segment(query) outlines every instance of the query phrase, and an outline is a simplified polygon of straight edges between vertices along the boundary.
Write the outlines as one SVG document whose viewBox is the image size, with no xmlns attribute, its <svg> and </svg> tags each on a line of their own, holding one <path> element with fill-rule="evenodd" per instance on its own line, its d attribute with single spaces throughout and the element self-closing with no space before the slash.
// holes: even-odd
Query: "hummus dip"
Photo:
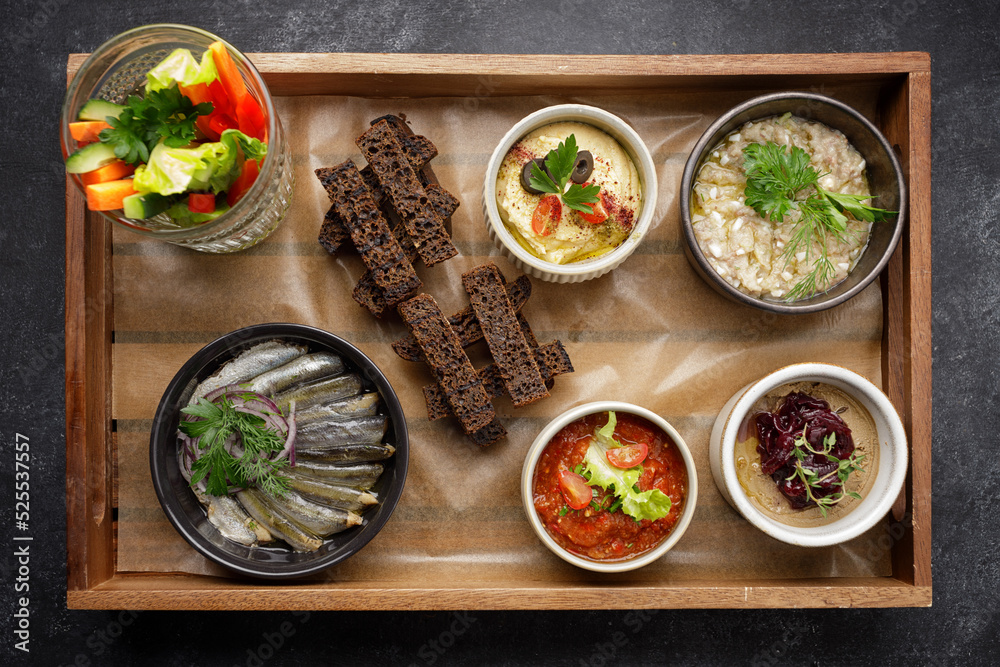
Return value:
<svg viewBox="0 0 1000 667">
<path fill-rule="evenodd" d="M 564 264 L 598 257 L 618 247 L 630 235 L 642 207 L 642 190 L 637 169 L 623 147 L 610 135 L 590 125 L 577 122 L 561 122 L 545 126 L 526 135 L 511 147 L 500 166 L 496 186 L 496 199 L 501 219 L 520 244 L 539 259 L 557 264 Z M 608 215 L 607 219 L 597 225 L 584 220 L 580 213 L 563 204 L 560 218 L 547 235 L 536 233 L 532 227 L 533 213 L 545 194 L 531 194 L 522 187 L 520 176 L 525 163 L 537 158 L 543 158 L 570 136 L 574 134 L 579 151 L 590 151 L 593 156 L 593 171 L 587 182 L 600 186 L 599 198 Z"/>
<path fill-rule="evenodd" d="M 866 497 L 873 486 L 878 471 L 880 443 L 874 421 L 867 409 L 851 396 L 832 385 L 815 382 L 799 382 L 778 387 L 767 394 L 748 411 L 749 424 L 745 440 L 736 442 L 734 454 L 738 481 L 753 505 L 764 514 L 778 522 L 795 527 L 809 527 L 829 524 L 850 512 L 861 500 L 845 495 L 842 500 L 827 509 L 827 517 L 823 516 L 819 507 L 812 506 L 801 509 L 794 509 L 779 490 L 773 479 L 761 471 L 761 456 L 757 450 L 758 441 L 752 421 L 757 412 L 773 412 L 791 392 L 800 392 L 827 401 L 831 410 L 839 414 L 850 429 L 857 456 L 865 455 L 862 461 L 863 470 L 852 472 L 844 488 Z"/>
</svg>

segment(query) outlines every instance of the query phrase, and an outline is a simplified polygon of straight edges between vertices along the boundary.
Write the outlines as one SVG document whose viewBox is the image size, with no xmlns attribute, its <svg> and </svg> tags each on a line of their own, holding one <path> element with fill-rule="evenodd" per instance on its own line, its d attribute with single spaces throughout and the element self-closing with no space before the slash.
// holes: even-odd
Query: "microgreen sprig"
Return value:
<svg viewBox="0 0 1000 667">
<path fill-rule="evenodd" d="M 866 455 L 858 455 L 855 449 L 847 459 L 839 459 L 831 454 L 836 444 L 836 433 L 830 433 L 824 437 L 822 447 L 818 450 L 812 447 L 806 436 L 808 423 L 796 438 L 793 444 L 792 454 L 796 459 L 794 471 L 785 481 L 791 481 L 797 478 L 804 484 L 807 499 L 817 505 L 823 517 L 827 516 L 829 508 L 838 503 L 845 497 L 861 499 L 860 494 L 845 489 L 846 483 L 851 473 L 865 470 L 861 464 Z M 837 468 L 821 477 L 816 471 L 802 465 L 809 454 L 826 456 L 829 460 L 837 463 Z M 830 495 L 820 496 L 813 492 L 823 489 L 822 484 L 835 475 L 837 480 L 834 484 L 839 490 Z"/>
<path fill-rule="evenodd" d="M 791 238 L 782 255 L 787 265 L 797 253 L 806 252 L 805 260 L 811 259 L 814 243 L 818 246 L 820 255 L 809 274 L 793 287 L 786 297 L 787 302 L 810 297 L 829 284 L 835 273 L 833 265 L 829 258 L 827 244 L 829 236 L 845 242 L 849 237 L 847 213 L 860 222 L 878 222 L 886 220 L 898 212 L 869 206 L 863 202 L 871 196 L 834 193 L 823 189 L 819 183 L 820 175 L 810 164 L 810 155 L 797 146 L 786 147 L 770 141 L 764 144 L 752 143 L 743 148 L 743 167 L 746 175 L 745 202 L 761 216 L 774 222 L 782 222 L 794 209 L 800 213 Z"/>
<path fill-rule="evenodd" d="M 576 162 L 578 151 L 575 135 L 571 134 L 564 142 L 560 142 L 557 148 L 548 152 L 545 158 L 546 169 L 542 170 L 537 163 L 533 163 L 529 180 L 530 185 L 541 192 L 558 195 L 564 204 L 570 208 L 588 214 L 593 214 L 593 205 L 599 202 L 598 194 L 601 186 L 593 184 L 584 185 L 573 183 L 566 187 L 572 175 Z"/>
</svg>

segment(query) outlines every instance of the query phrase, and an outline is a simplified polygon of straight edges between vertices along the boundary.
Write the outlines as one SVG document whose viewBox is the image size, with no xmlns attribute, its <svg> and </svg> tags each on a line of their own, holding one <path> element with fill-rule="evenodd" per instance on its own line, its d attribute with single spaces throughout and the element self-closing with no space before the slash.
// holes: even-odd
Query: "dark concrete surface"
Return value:
<svg viewBox="0 0 1000 667">
<path fill-rule="evenodd" d="M 1 653 L 19 663 L 123 665 L 384 664 L 653 664 L 970 665 L 1000 663 L 998 486 L 1000 267 L 1000 127 L 997 98 L 1000 87 L 1000 10 L 989 0 L 970 2 L 831 0 L 825 3 L 706 0 L 696 3 L 615 0 L 550 3 L 382 1 L 356 2 L 123 2 L 3 2 L 0 89 L 5 115 L 0 141 L 3 193 L 0 239 L 3 351 L 0 372 L 0 539 Z M 64 406 L 63 364 L 64 184 L 56 127 L 64 89 L 66 54 L 90 51 L 111 35 L 137 25 L 165 21 L 195 24 L 225 37 L 245 51 L 632 53 L 638 54 L 890 51 L 929 50 L 933 61 L 934 360 L 933 609 L 798 611 L 660 611 L 651 618 L 601 611 L 542 613 L 140 613 L 68 611 L 65 607 Z M 31 438 L 31 474 L 30 655 L 16 650 L 12 624 L 17 568 L 13 554 L 14 443 L 18 432 Z"/>
</svg>

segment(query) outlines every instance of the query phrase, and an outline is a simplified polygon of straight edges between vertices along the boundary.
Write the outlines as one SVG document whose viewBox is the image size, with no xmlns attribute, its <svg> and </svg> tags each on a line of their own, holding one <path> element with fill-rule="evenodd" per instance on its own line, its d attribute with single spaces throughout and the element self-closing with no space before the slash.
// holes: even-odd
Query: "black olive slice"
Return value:
<svg viewBox="0 0 1000 667">
<path fill-rule="evenodd" d="M 585 150 L 578 152 L 574 169 L 571 175 L 571 181 L 578 184 L 584 184 L 593 172 L 594 164 L 594 160 L 591 152 Z"/>
<path fill-rule="evenodd" d="M 542 171 L 548 173 L 545 164 L 545 160 L 542 158 L 536 158 L 524 164 L 521 172 L 520 179 L 523 189 L 532 194 L 542 194 L 542 191 L 535 188 L 530 184 L 530 178 L 532 171 L 532 165 L 537 164 Z"/>
</svg>

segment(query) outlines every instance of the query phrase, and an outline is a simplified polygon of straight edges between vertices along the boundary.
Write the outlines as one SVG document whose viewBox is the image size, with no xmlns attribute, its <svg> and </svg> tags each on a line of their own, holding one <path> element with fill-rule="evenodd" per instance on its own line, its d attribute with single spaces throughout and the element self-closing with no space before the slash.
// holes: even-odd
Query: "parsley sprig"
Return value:
<svg viewBox="0 0 1000 667">
<path fill-rule="evenodd" d="M 571 134 L 565 141 L 560 143 L 556 149 L 549 151 L 545 158 L 546 170 L 542 170 L 537 163 L 533 163 L 529 180 L 530 185 L 541 192 L 558 195 L 564 204 L 570 208 L 588 214 L 593 214 L 593 205 L 599 202 L 598 194 L 601 186 L 593 184 L 585 185 L 573 183 L 566 189 L 575 167 L 578 150 L 575 135 Z"/>
<path fill-rule="evenodd" d="M 214 106 L 208 102 L 195 105 L 174 86 L 158 90 L 148 91 L 144 97 L 130 96 L 126 105 L 117 118 L 109 117 L 107 122 L 112 126 L 101 131 L 99 138 L 101 142 L 112 146 L 117 157 L 130 164 L 144 163 L 148 161 L 150 152 L 161 139 L 169 147 L 186 146 L 196 138 L 195 121 L 197 117 L 211 113 Z"/>
<path fill-rule="evenodd" d="M 810 273 L 792 288 L 786 298 L 788 302 L 813 296 L 830 282 L 835 274 L 834 266 L 828 255 L 827 242 L 831 236 L 844 243 L 849 237 L 847 213 L 860 222 L 878 222 L 886 220 L 898 212 L 869 206 L 863 202 L 871 196 L 834 193 L 823 189 L 819 183 L 820 174 L 811 166 L 809 154 L 797 147 L 786 147 L 773 142 L 748 144 L 743 150 L 743 165 L 747 180 L 745 191 L 745 203 L 750 206 L 763 218 L 781 223 L 792 210 L 798 210 L 800 215 L 795 225 L 792 238 L 783 251 L 786 266 L 797 253 L 805 251 L 807 261 L 811 256 L 814 244 L 819 246 L 819 257 Z"/>
<path fill-rule="evenodd" d="M 193 439 L 199 438 L 198 447 L 201 451 L 192 465 L 191 485 L 195 485 L 205 479 L 207 494 L 219 496 L 228 494 L 230 483 L 243 489 L 253 485 L 272 495 L 285 496 L 288 490 L 287 479 L 277 472 L 288 465 L 287 459 L 272 460 L 269 456 L 283 449 L 285 437 L 269 428 L 267 422 L 258 416 L 237 411 L 229 400 L 224 398 L 215 404 L 201 397 L 197 403 L 183 408 L 181 412 L 200 420 L 181 420 L 179 429 Z M 244 451 L 239 458 L 232 455 L 225 446 L 227 440 L 234 434 L 239 436 Z"/>
<path fill-rule="evenodd" d="M 858 455 L 855 449 L 847 459 L 839 459 L 831 454 L 836 444 L 836 433 L 830 433 L 824 437 L 822 449 L 813 449 L 806 437 L 807 424 L 794 441 L 792 453 L 796 460 L 794 472 L 786 480 L 791 481 L 797 478 L 804 484 L 807 498 L 818 506 L 823 517 L 827 517 L 828 509 L 846 497 L 861 499 L 860 494 L 844 489 L 850 473 L 864 470 L 861 464 L 866 455 Z M 806 467 L 802 464 L 810 454 L 824 456 L 831 461 L 837 463 L 837 468 L 821 477 L 815 470 Z M 815 493 L 823 489 L 823 484 L 834 476 L 838 479 L 832 485 L 840 489 L 831 495 L 819 496 Z"/>
</svg>

